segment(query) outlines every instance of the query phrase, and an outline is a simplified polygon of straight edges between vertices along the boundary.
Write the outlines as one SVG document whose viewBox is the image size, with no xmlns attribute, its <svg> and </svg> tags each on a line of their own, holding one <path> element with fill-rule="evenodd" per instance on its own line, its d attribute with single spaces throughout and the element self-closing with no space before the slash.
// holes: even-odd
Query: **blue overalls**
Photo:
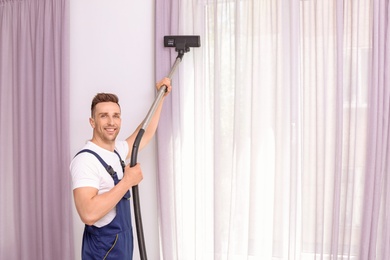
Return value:
<svg viewBox="0 0 390 260">
<path fill-rule="evenodd" d="M 82 260 L 103 259 L 107 260 L 111 259 L 120 260 L 131 260 L 133 251 L 133 235 L 131 223 L 130 204 L 129 200 L 130 198 L 130 190 L 123 197 L 116 206 L 116 217 L 107 225 L 99 228 L 94 226 L 85 225 L 82 248 Z M 78 153 L 87 152 L 94 154 L 113 179 L 115 186 L 119 181 L 118 176 L 111 166 L 106 163 L 98 154 L 93 151 L 85 148 Z M 122 166 L 123 172 L 125 165 L 119 154 L 115 151 L 118 156 Z"/>
</svg>

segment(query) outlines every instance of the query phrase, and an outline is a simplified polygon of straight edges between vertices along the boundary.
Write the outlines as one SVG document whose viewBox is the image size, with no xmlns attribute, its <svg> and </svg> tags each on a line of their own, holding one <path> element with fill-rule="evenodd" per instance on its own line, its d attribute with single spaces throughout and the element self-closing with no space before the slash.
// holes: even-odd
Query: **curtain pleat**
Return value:
<svg viewBox="0 0 390 260">
<path fill-rule="evenodd" d="M 370 41 L 372 51 L 370 63 L 370 82 L 368 107 L 369 123 L 367 150 L 367 163 L 364 180 L 366 184 L 364 190 L 364 212 L 363 216 L 361 244 L 360 252 L 362 259 L 386 259 L 390 257 L 390 251 L 388 246 L 390 242 L 389 207 L 390 197 L 390 180 L 389 176 L 390 170 L 390 122 L 389 124 L 390 112 L 390 6 L 389 1 L 372 1 L 372 29 Z"/>
</svg>

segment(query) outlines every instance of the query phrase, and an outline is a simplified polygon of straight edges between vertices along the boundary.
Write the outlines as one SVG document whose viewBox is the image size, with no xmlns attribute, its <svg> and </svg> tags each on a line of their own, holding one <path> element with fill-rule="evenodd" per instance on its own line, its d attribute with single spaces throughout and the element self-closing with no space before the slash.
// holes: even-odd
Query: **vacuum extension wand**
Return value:
<svg viewBox="0 0 390 260">
<path fill-rule="evenodd" d="M 167 77 L 171 79 L 175 71 L 182 59 L 185 53 L 190 51 L 190 47 L 200 47 L 200 36 L 164 36 L 164 47 L 175 47 L 175 50 L 179 53 L 172 67 L 170 72 Z M 159 89 L 156 97 L 150 109 L 146 116 L 133 144 L 131 158 L 130 163 L 130 167 L 136 166 L 137 162 L 138 149 L 142 138 L 155 112 L 163 97 L 167 90 L 167 87 L 164 85 Z M 138 185 L 132 187 L 134 213 L 140 257 L 141 260 L 147 260 L 147 257 L 143 229 L 140 206 L 139 194 Z"/>
</svg>

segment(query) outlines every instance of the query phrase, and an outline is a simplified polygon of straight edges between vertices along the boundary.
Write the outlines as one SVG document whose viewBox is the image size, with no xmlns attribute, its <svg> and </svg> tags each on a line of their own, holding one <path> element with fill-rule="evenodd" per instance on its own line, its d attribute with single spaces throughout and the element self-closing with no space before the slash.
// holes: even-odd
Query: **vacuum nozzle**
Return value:
<svg viewBox="0 0 390 260">
<path fill-rule="evenodd" d="M 164 47 L 175 47 L 176 52 L 188 52 L 191 46 L 192 47 L 200 47 L 201 45 L 200 40 L 200 36 L 188 35 L 176 35 L 174 36 L 164 36 Z"/>
</svg>

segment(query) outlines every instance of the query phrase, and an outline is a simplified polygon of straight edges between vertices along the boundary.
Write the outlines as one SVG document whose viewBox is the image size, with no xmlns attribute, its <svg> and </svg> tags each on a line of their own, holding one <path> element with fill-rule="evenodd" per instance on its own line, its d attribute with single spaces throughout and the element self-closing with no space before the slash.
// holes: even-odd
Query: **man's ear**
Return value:
<svg viewBox="0 0 390 260">
<path fill-rule="evenodd" d="M 95 128 L 95 122 L 93 118 L 89 118 L 89 122 L 92 128 Z"/>
</svg>

